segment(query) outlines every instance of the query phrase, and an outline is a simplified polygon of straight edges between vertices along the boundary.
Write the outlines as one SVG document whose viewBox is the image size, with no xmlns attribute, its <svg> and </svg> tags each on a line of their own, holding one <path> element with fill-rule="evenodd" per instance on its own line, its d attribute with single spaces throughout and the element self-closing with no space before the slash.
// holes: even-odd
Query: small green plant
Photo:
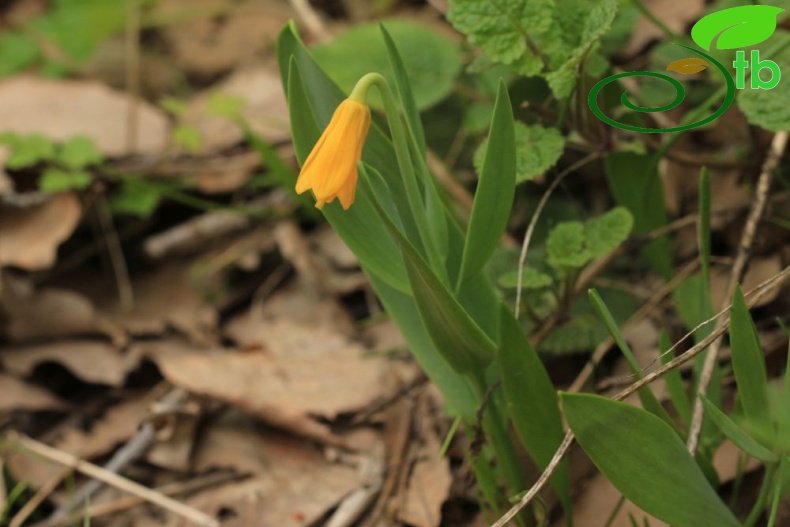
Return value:
<svg viewBox="0 0 790 527">
<path fill-rule="evenodd" d="M 103 164 L 104 156 L 98 151 L 90 137 L 76 136 L 60 144 L 55 144 L 45 137 L 37 134 L 25 136 L 10 133 L 0 134 L 0 143 L 6 146 L 11 150 L 5 166 L 13 170 L 18 170 L 36 167 L 40 165 L 44 166 L 39 181 L 39 189 L 44 192 L 55 193 L 87 188 L 95 179 L 89 170 Z"/>
</svg>

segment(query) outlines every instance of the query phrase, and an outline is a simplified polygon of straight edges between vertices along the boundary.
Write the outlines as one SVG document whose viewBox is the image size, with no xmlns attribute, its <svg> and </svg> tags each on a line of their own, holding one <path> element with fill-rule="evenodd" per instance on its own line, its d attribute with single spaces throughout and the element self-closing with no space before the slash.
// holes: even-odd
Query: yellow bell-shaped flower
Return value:
<svg viewBox="0 0 790 527">
<path fill-rule="evenodd" d="M 328 126 L 324 131 L 303 165 L 296 183 L 296 192 L 300 194 L 311 189 L 316 197 L 316 207 L 321 210 L 325 203 L 330 203 L 337 197 L 343 209 L 347 210 L 354 201 L 358 176 L 357 171 L 357 162 L 361 157 L 363 146 L 370 126 L 371 116 L 369 106 L 352 98 L 348 98 L 341 103 L 335 111 Z"/>
</svg>

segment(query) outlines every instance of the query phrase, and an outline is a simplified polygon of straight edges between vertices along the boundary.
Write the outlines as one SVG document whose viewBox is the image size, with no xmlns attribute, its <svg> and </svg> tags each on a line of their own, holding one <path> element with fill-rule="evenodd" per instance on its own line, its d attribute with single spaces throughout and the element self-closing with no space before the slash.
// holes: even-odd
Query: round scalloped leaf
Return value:
<svg viewBox="0 0 790 527">
<path fill-rule="evenodd" d="M 777 23 L 776 16 L 785 9 L 764 5 L 750 5 L 726 9 L 709 14 L 698 21 L 691 30 L 692 39 L 702 48 L 709 51 L 715 40 L 716 49 L 732 49 L 753 46 L 769 38 L 775 32 Z"/>
</svg>

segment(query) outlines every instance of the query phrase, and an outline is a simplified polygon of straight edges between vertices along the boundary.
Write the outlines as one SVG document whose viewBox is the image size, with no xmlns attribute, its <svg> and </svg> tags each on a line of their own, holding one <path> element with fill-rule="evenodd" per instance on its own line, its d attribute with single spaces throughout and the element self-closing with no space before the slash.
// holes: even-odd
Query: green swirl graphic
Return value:
<svg viewBox="0 0 790 527">
<path fill-rule="evenodd" d="M 644 113 L 653 112 L 663 112 L 677 107 L 685 98 L 685 91 L 681 83 L 667 74 L 641 71 L 621 73 L 604 78 L 593 86 L 588 96 L 588 103 L 593 113 L 602 121 L 612 126 L 625 130 L 643 133 L 668 133 L 688 130 L 708 123 L 716 119 L 726 111 L 734 100 L 736 90 L 734 81 L 723 65 L 710 56 L 703 52 L 681 44 L 675 44 L 701 56 L 716 66 L 722 74 L 727 84 L 727 90 L 725 98 L 720 107 L 711 115 L 697 122 L 685 125 L 667 128 L 657 128 L 641 127 L 618 122 L 604 114 L 598 105 L 597 98 L 599 92 L 608 84 L 624 77 L 643 76 L 658 78 L 668 82 L 675 88 L 676 96 L 672 102 L 659 107 L 642 107 L 631 102 L 628 98 L 628 92 L 624 91 L 621 97 L 621 101 L 624 106 L 632 110 Z"/>
</svg>

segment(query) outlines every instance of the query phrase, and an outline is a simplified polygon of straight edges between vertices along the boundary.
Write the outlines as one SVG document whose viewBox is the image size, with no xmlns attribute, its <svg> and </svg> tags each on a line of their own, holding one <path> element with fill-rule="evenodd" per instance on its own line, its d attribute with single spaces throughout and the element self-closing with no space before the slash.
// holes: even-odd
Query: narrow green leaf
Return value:
<svg viewBox="0 0 790 527">
<path fill-rule="evenodd" d="M 409 292 L 408 280 L 401 259 L 397 256 L 400 252 L 398 247 L 383 225 L 377 221 L 371 221 L 377 214 L 366 186 L 360 185 L 354 205 L 345 212 L 338 206 L 327 205 L 323 210 L 324 215 L 336 231 L 349 247 L 358 257 L 365 267 L 380 277 L 394 288 L 403 292 Z M 289 71 L 288 88 L 289 111 L 294 147 L 298 158 L 303 162 L 320 136 L 320 130 L 306 96 L 299 67 L 292 58 Z"/>
<path fill-rule="evenodd" d="M 395 81 L 395 87 L 403 107 L 408 126 L 412 133 L 422 155 L 426 155 L 425 137 L 419 112 L 408 73 L 401 56 L 389 32 L 384 24 L 380 24 L 380 29 L 384 39 Z"/>
<path fill-rule="evenodd" d="M 483 167 L 476 192 L 466 239 L 458 283 L 460 284 L 481 269 L 489 259 L 506 227 L 515 192 L 515 175 L 516 157 L 512 107 L 504 81 L 500 80 Z"/>
<path fill-rule="evenodd" d="M 638 408 L 594 395 L 561 393 L 560 398 L 567 421 L 583 449 L 605 477 L 628 499 L 649 514 L 675 527 L 742 527 L 739 522 L 714 491 L 674 430 L 662 420 Z"/>
<path fill-rule="evenodd" d="M 564 436 L 556 393 L 544 366 L 520 325 L 504 305 L 501 310 L 501 342 L 497 361 L 501 383 L 507 404 L 508 413 L 525 448 L 540 470 L 545 469 Z M 567 463 L 563 462 L 552 478 L 550 482 L 561 498 L 565 507 L 570 507 L 569 471 Z"/>
<path fill-rule="evenodd" d="M 777 456 L 754 439 L 736 423 L 733 421 L 710 401 L 705 395 L 700 395 L 707 414 L 723 434 L 728 438 L 739 448 L 748 455 L 765 462 L 775 462 L 779 460 Z"/>
<path fill-rule="evenodd" d="M 392 318 L 408 343 L 412 354 L 417 362 L 428 377 L 440 390 L 447 402 L 451 414 L 458 414 L 466 423 L 475 422 L 479 401 L 467 379 L 455 372 L 434 344 L 422 320 L 414 298 L 394 289 L 373 273 L 367 272 L 376 293 L 386 311 Z"/>
<path fill-rule="evenodd" d="M 759 423 L 766 423 L 769 419 L 769 410 L 767 390 L 767 378 L 764 359 L 757 332 L 747 307 L 739 285 L 733 294 L 730 327 L 730 342 L 732 357 L 732 365 L 738 389 L 738 396 L 747 419 Z"/>
<path fill-rule="evenodd" d="M 595 288 L 588 291 L 590 301 L 598 315 L 604 323 L 607 329 L 626 359 L 633 374 L 637 376 L 641 380 L 643 377 L 642 370 L 619 329 L 612 315 Z M 655 396 L 649 386 L 644 386 L 637 392 L 641 403 L 645 409 L 663 420 L 679 434 L 675 423 Z"/>
<path fill-rule="evenodd" d="M 685 389 L 679 368 L 675 368 L 667 372 L 664 377 L 667 389 L 675 409 L 683 422 L 688 426 L 691 418 L 691 409 L 688 396 Z M 668 334 L 663 328 L 660 334 L 659 348 L 661 361 L 662 365 L 667 363 L 673 359 L 674 355 L 666 352 L 671 348 L 671 344 Z"/>
<path fill-rule="evenodd" d="M 492 361 L 496 353 L 496 345 L 470 316 L 393 222 L 381 206 L 374 201 L 374 205 L 382 221 L 401 249 L 414 299 L 426 328 L 435 346 L 445 359 L 457 372 L 466 374 L 478 371 Z"/>
</svg>

